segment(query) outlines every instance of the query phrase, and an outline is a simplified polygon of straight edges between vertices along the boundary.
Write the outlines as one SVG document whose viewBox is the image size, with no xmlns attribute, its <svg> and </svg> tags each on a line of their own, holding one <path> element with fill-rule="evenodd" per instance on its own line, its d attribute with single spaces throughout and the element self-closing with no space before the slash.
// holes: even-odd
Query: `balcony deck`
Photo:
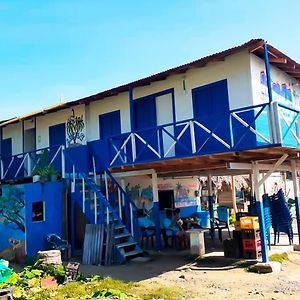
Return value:
<svg viewBox="0 0 300 300">
<path fill-rule="evenodd" d="M 232 110 L 227 113 L 199 119 L 190 119 L 143 130 L 125 133 L 102 140 L 89 143 L 93 155 L 100 161 L 102 165 L 114 172 L 122 172 L 131 170 L 154 169 L 161 173 L 191 171 L 196 170 L 200 171 L 221 169 L 225 170 L 228 163 L 233 162 L 243 162 L 276 160 L 286 152 L 292 158 L 298 157 L 300 142 L 298 132 L 299 110 L 274 102 Z"/>
<path fill-rule="evenodd" d="M 1 159 L 1 179 L 6 180 L 26 177 L 30 177 L 42 158 L 41 154 L 47 150 L 47 161 L 55 167 L 62 175 L 66 172 L 73 172 L 65 161 L 64 156 L 65 150 L 71 158 L 80 165 L 82 171 L 86 173 L 93 171 L 93 163 L 91 157 L 95 158 L 97 170 L 109 169 L 113 172 L 120 172 L 147 169 L 155 169 L 158 173 L 203 172 L 228 173 L 228 163 L 238 162 L 248 163 L 252 161 L 267 161 L 278 160 L 285 152 L 291 158 L 298 158 L 300 150 L 300 141 L 298 128 L 300 112 L 294 108 L 274 102 L 232 110 L 224 114 L 207 117 L 189 119 L 142 130 L 125 133 L 102 140 L 91 141 L 85 146 L 64 149 L 64 146 L 58 146 L 53 149 L 40 149 L 32 152 L 15 155 L 8 159 Z"/>
<path fill-rule="evenodd" d="M 208 155 L 203 155 L 195 157 L 182 158 L 178 158 L 160 161 L 142 163 L 130 165 L 111 167 L 110 169 L 112 173 L 116 173 L 153 169 L 159 174 L 167 176 L 175 176 L 176 174 L 193 175 L 191 174 L 200 175 L 212 174 L 221 175 L 231 175 L 245 174 L 245 170 L 234 170 L 229 168 L 230 163 L 248 163 L 252 161 L 260 161 L 260 163 L 271 164 L 278 160 L 284 153 L 289 155 L 287 160 L 300 158 L 300 149 L 298 148 L 285 147 L 281 146 L 274 147 L 262 148 L 242 151 Z"/>
</svg>

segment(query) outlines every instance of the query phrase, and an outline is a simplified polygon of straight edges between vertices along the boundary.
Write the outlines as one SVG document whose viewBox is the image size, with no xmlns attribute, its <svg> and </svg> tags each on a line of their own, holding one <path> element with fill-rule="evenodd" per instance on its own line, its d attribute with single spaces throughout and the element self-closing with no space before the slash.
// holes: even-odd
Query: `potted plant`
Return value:
<svg viewBox="0 0 300 300">
<path fill-rule="evenodd" d="M 43 171 L 48 165 L 48 152 L 47 150 L 43 150 L 41 153 L 36 165 L 34 167 L 32 171 L 32 174 L 33 182 L 37 182 L 41 181 L 41 177 L 44 171 Z"/>
<path fill-rule="evenodd" d="M 52 165 L 48 165 L 46 166 L 40 170 L 40 174 L 41 178 L 39 179 L 43 182 L 50 181 L 56 181 L 58 176 L 58 173 Z"/>
<path fill-rule="evenodd" d="M 33 171 L 32 174 L 32 181 L 33 183 L 38 182 L 40 181 L 41 177 L 38 173 Z"/>
</svg>

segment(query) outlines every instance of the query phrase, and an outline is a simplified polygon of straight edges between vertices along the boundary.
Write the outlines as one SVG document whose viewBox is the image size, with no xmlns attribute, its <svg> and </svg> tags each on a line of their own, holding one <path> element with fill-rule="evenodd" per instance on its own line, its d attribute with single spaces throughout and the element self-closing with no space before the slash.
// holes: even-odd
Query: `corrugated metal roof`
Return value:
<svg viewBox="0 0 300 300">
<path fill-rule="evenodd" d="M 52 106 L 33 113 L 11 119 L 0 123 L 0 126 L 3 126 L 23 120 L 64 109 L 70 107 L 81 104 L 87 104 L 91 102 L 116 95 L 123 92 L 126 92 L 130 89 L 151 84 L 153 82 L 166 79 L 169 76 L 184 73 L 190 68 L 201 67 L 212 61 L 222 60 L 228 56 L 244 50 L 247 50 L 263 58 L 263 44 L 266 42 L 262 39 L 253 39 L 243 44 L 211 55 L 210 55 L 188 63 L 169 69 L 135 81 L 86 97 L 76 100 Z M 296 78 L 300 78 L 300 65 L 283 53 L 270 45 L 268 45 L 269 55 L 271 57 L 270 62 L 290 75 Z"/>
</svg>

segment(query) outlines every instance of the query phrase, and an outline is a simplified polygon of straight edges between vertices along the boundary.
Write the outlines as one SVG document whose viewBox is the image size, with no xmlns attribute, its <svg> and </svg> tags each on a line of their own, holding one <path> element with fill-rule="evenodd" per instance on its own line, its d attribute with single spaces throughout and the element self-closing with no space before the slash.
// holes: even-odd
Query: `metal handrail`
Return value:
<svg viewBox="0 0 300 300">
<path fill-rule="evenodd" d="M 73 170 L 78 173 L 81 177 L 85 179 L 86 184 L 90 187 L 92 191 L 96 193 L 98 196 L 98 198 L 105 207 L 111 212 L 113 217 L 118 219 L 119 221 L 123 222 L 120 217 L 115 211 L 107 200 L 102 193 L 102 192 L 99 191 L 98 187 L 94 181 L 89 178 L 86 174 L 87 173 L 82 172 L 80 168 L 76 166 L 74 162 L 71 157 L 67 154 L 65 154 L 65 157 L 69 160 L 73 167 Z M 96 211 L 97 207 L 97 205 L 95 208 Z"/>
</svg>

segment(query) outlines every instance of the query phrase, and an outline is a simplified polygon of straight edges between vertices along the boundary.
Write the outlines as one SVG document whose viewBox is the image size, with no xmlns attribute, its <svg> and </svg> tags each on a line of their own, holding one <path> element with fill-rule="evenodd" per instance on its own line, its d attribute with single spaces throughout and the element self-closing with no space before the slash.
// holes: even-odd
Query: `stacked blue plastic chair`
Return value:
<svg viewBox="0 0 300 300">
<path fill-rule="evenodd" d="M 279 242 L 279 237 L 281 232 L 285 233 L 288 235 L 289 239 L 289 243 L 292 244 L 293 240 L 292 219 L 290 211 L 289 211 L 287 203 L 282 189 L 280 189 L 277 194 L 275 194 L 271 197 L 270 206 L 272 218 L 272 226 L 274 230 L 274 234 L 275 236 L 274 240 L 274 244 L 276 244 L 276 236 L 277 238 L 277 242 Z"/>
<path fill-rule="evenodd" d="M 271 244 L 270 239 L 271 218 L 270 201 L 269 196 L 266 194 L 264 194 L 263 197 L 263 208 L 265 225 L 266 233 L 266 237 L 268 241 L 269 246 L 269 248 Z M 251 199 L 250 204 L 249 206 L 248 204 L 248 212 L 250 216 L 258 216 L 258 211 L 257 206 L 258 204 L 255 199 Z"/>
</svg>

